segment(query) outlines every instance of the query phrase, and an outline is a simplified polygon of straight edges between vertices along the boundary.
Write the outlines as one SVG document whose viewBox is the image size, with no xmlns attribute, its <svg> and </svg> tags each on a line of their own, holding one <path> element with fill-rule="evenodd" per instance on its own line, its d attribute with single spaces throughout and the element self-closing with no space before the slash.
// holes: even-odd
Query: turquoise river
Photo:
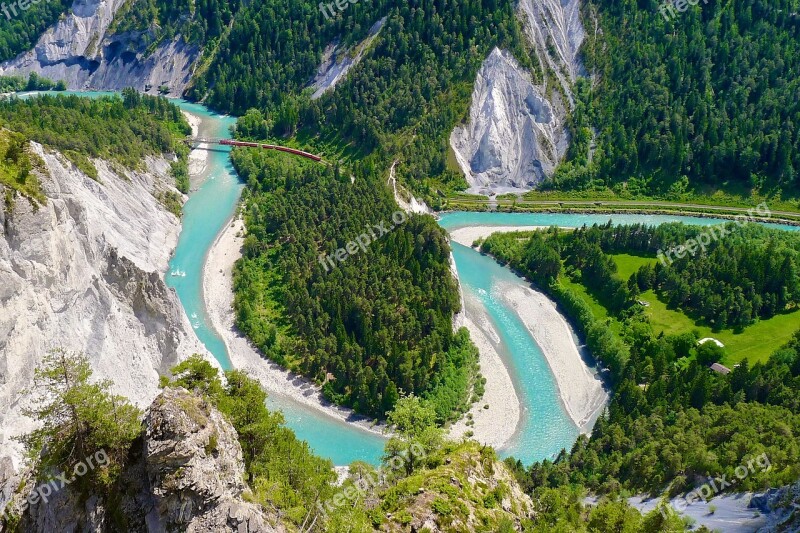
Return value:
<svg viewBox="0 0 800 533">
<path fill-rule="evenodd" d="M 490 259 L 466 247 L 453 243 L 453 252 L 462 287 L 482 305 L 500 338 L 499 352 L 509 370 L 522 405 L 523 420 L 511 442 L 500 453 L 504 456 L 515 456 L 527 463 L 554 456 L 563 448 L 570 448 L 578 434 L 578 429 L 566 414 L 553 376 L 542 353 L 515 313 L 497 295 L 495 284 L 503 281 L 526 285 L 520 278 Z M 202 270 L 209 250 L 222 230 L 235 213 L 243 187 L 231 165 L 228 147 L 217 147 L 209 151 L 207 166 L 199 176 L 192 176 L 192 191 L 184 207 L 183 228 L 166 277 L 168 285 L 174 288 L 199 338 L 224 369 L 231 367 L 224 343 L 212 326 L 206 312 L 202 286 Z M 288 425 L 317 452 L 340 466 L 359 459 L 376 464 L 380 460 L 384 438 L 326 416 L 278 395 L 271 395 L 269 402 L 271 408 L 282 410 Z M 616 224 L 637 223 L 659 224 L 674 221 L 698 225 L 723 224 L 721 219 L 650 215 L 550 214 L 526 214 L 455 212 L 443 214 L 438 223 L 447 230 L 470 226 L 548 226 L 577 227 L 584 224 L 605 223 L 610 219 Z M 201 105 L 175 100 L 182 109 L 201 118 L 199 135 L 206 137 L 230 137 L 229 127 L 235 123 L 235 118 L 214 114 Z M 776 228 L 794 230 L 799 228 L 771 223 Z M 90 97 L 110 93 L 79 93 Z"/>
<path fill-rule="evenodd" d="M 513 455 L 528 463 L 547 457 L 553 457 L 563 448 L 570 448 L 578 434 L 578 429 L 565 412 L 553 377 L 542 353 L 515 313 L 496 297 L 493 288 L 498 281 L 526 283 L 493 261 L 468 248 L 454 244 L 454 258 L 464 288 L 479 299 L 501 337 L 500 352 L 510 371 L 523 407 L 523 422 L 509 445 L 500 452 L 503 456 Z M 202 271 L 208 251 L 236 210 L 243 185 L 232 168 L 226 147 L 218 147 L 210 151 L 208 163 L 202 175 L 192 177 L 192 191 L 184 209 L 183 229 L 169 270 L 180 275 L 167 275 L 168 284 L 175 288 L 199 338 L 225 369 L 231 367 L 224 343 L 211 325 L 205 309 L 202 286 Z M 271 395 L 270 408 L 282 410 L 288 425 L 318 453 L 341 465 L 360 460 L 378 463 L 385 441 L 377 435 L 326 416 L 283 397 Z M 568 227 L 607 222 L 610 217 L 604 215 L 517 214 L 457 212 L 442 215 L 439 223 L 446 229 L 475 225 L 555 225 Z M 236 119 L 215 114 L 198 104 L 177 101 L 181 108 L 201 118 L 200 137 L 230 137 L 229 128 Z M 723 220 L 672 216 L 622 215 L 611 217 L 614 223 L 645 222 L 655 224 L 671 221 L 680 221 L 691 224 L 717 224 Z"/>
</svg>

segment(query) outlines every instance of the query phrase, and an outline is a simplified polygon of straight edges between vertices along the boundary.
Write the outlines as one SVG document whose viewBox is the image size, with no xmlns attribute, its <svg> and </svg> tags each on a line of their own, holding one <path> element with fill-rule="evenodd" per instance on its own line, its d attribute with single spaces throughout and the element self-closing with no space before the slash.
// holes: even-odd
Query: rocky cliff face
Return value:
<svg viewBox="0 0 800 533">
<path fill-rule="evenodd" d="M 578 76 L 587 75 L 578 57 L 580 47 L 585 37 L 585 32 L 580 16 L 580 0 L 520 0 L 518 7 L 518 15 L 522 20 L 526 35 L 533 45 L 540 63 L 548 68 L 556 76 L 570 103 L 572 102 L 572 86 Z"/>
<path fill-rule="evenodd" d="M 530 190 L 551 174 L 566 153 L 569 137 L 566 125 L 567 113 L 573 102 L 572 87 L 577 77 L 584 72 L 577 55 L 585 34 L 579 16 L 580 1 L 576 0 L 555 1 L 521 0 L 517 11 L 545 75 L 542 84 L 534 84 L 529 73 L 524 72 L 508 51 L 493 50 L 479 72 L 474 86 L 468 123 L 457 127 L 451 134 L 450 144 L 470 186 L 467 192 L 490 195 Z"/>
<path fill-rule="evenodd" d="M 145 420 L 145 428 L 143 464 L 147 482 L 144 493 L 151 495 L 155 505 L 147 515 L 147 528 L 161 530 L 262 532 L 275 531 L 259 507 L 242 499 L 245 489 L 243 456 L 237 433 L 221 413 L 200 398 L 182 389 L 168 389 L 154 401 Z M 136 477 L 134 468 L 131 482 Z"/>
<path fill-rule="evenodd" d="M 267 516 L 258 506 L 242 499 L 245 489 L 242 451 L 235 430 L 220 412 L 199 397 L 182 388 L 166 390 L 153 401 L 143 422 L 143 437 L 134 443 L 129 462 L 119 479 L 116 487 L 107 494 L 80 494 L 69 485 L 54 493 L 48 502 L 31 505 L 22 514 L 19 524 L 21 531 L 48 533 L 55 531 L 109 531 L 148 532 L 214 532 L 235 531 L 241 533 L 283 531 L 276 518 Z M 33 486 L 32 482 L 15 495 L 13 506 L 18 508 Z"/>
<path fill-rule="evenodd" d="M 469 123 L 456 128 L 451 135 L 451 145 L 470 186 L 469 191 L 474 194 L 500 194 L 508 192 L 522 192 L 529 190 L 551 173 L 566 151 L 568 143 L 563 112 L 558 112 L 545 97 L 543 91 L 532 83 L 531 76 L 521 68 L 509 52 L 495 49 L 485 61 L 478 75 L 473 92 Z"/>
<path fill-rule="evenodd" d="M 316 75 L 309 85 L 315 90 L 310 99 L 316 99 L 320 97 L 327 91 L 334 88 L 338 82 L 345 78 L 350 69 L 357 65 L 388 19 L 384 16 L 371 27 L 366 38 L 360 43 L 350 48 L 344 48 L 337 42 L 329 44 L 323 54 L 322 62 L 319 67 Z"/>
<path fill-rule="evenodd" d="M 116 13 L 126 0 L 75 0 L 70 12 L 41 36 L 33 49 L 0 65 L 0 75 L 27 75 L 33 72 L 54 80 L 65 80 L 69 89 L 78 90 L 94 89 L 103 90 L 120 90 L 126 87 L 133 87 L 141 91 L 157 92 L 160 86 L 168 86 L 172 95 L 180 95 L 190 80 L 195 62 L 200 52 L 199 47 L 185 44 L 180 37 L 160 45 L 150 54 L 146 54 L 146 44 L 140 32 L 130 32 L 114 36 L 109 29 Z"/>
<path fill-rule="evenodd" d="M 162 277 L 180 232 L 180 221 L 159 204 L 153 194 L 172 188 L 168 160 L 149 158 L 146 172 L 128 172 L 127 178 L 119 176 L 98 160 L 99 181 L 91 180 L 60 155 L 33 144 L 33 149 L 44 161 L 49 176 L 40 176 L 47 203 L 38 207 L 19 197 L 11 209 L 10 204 L 0 205 L 0 456 L 19 457 L 19 445 L 10 438 L 31 429 L 31 421 L 19 415 L 25 401 L 20 392 L 31 384 L 33 370 L 47 351 L 55 347 L 84 352 L 90 358 L 96 377 L 113 379 L 115 391 L 144 407 L 157 395 L 158 376 L 193 352 L 204 353 L 174 293 L 166 286 Z"/>
</svg>

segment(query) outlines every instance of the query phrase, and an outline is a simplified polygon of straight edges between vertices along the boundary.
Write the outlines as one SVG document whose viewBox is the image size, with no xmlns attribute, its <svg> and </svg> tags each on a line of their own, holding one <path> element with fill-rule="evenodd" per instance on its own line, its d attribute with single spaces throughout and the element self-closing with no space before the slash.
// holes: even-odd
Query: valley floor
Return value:
<svg viewBox="0 0 800 533">
<path fill-rule="evenodd" d="M 380 433 L 371 423 L 363 419 L 354 422 L 355 416 L 351 410 L 333 405 L 324 399 L 318 387 L 305 378 L 286 371 L 275 363 L 264 359 L 234 325 L 232 270 L 235 261 L 240 257 L 245 225 L 240 219 L 236 219 L 224 229 L 209 252 L 204 271 L 203 286 L 208 313 L 214 327 L 225 341 L 233 367 L 245 371 L 258 380 L 270 394 L 281 396 L 325 414 L 343 422 L 354 423 L 365 430 Z M 473 312 L 464 321 L 475 344 L 479 347 L 481 371 L 487 382 L 483 399 L 476 403 L 470 411 L 473 415 L 474 425 L 467 426 L 465 417 L 451 427 L 450 434 L 453 438 L 458 438 L 472 430 L 472 439 L 500 448 L 512 438 L 520 424 L 521 408 L 509 372 L 488 338 L 492 332 L 485 332 L 476 322 L 486 322 Z M 489 409 L 482 408 L 488 403 Z"/>
<path fill-rule="evenodd" d="M 608 401 L 608 394 L 604 389 L 601 381 L 586 365 L 577 346 L 572 329 L 557 309 L 555 303 L 542 293 L 535 290 L 505 284 L 499 291 L 508 304 L 513 308 L 543 353 L 556 381 L 563 404 L 567 413 L 582 433 L 589 433 L 594 422 Z M 540 228 L 536 226 L 473 226 L 453 230 L 450 234 L 452 240 L 465 246 L 471 246 L 475 240 L 498 232 L 531 231 Z M 482 356 L 481 365 L 483 370 L 483 353 L 487 349 L 476 340 Z M 487 377 L 487 393 L 492 385 Z M 470 329 L 474 341 L 477 335 Z"/>
</svg>

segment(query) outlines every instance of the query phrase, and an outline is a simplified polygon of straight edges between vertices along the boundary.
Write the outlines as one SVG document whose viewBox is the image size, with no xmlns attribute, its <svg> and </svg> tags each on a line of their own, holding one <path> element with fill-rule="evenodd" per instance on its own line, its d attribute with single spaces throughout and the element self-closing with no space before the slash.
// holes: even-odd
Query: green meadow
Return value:
<svg viewBox="0 0 800 533">
<path fill-rule="evenodd" d="M 657 296 L 653 290 L 641 294 L 639 299 L 647 303 L 646 314 L 649 318 L 656 334 L 663 332 L 668 335 L 697 331 L 701 338 L 711 337 L 717 339 L 725 345 L 725 357 L 722 364 L 732 365 L 746 358 L 751 364 L 760 361 L 766 361 L 772 353 L 789 341 L 800 323 L 800 310 L 778 315 L 767 320 L 761 320 L 740 331 L 729 329 L 714 332 L 711 327 L 697 322 L 680 310 L 670 309 Z M 624 254 L 612 255 L 618 267 L 617 275 L 622 279 L 626 280 L 643 265 L 656 263 L 657 259 L 651 256 Z M 604 305 L 581 284 L 572 280 L 567 276 L 561 276 L 560 282 L 582 296 L 593 312 L 596 318 L 603 320 L 609 319 L 609 314 Z M 611 316 L 609 325 L 615 332 L 620 333 L 620 323 Z"/>
</svg>

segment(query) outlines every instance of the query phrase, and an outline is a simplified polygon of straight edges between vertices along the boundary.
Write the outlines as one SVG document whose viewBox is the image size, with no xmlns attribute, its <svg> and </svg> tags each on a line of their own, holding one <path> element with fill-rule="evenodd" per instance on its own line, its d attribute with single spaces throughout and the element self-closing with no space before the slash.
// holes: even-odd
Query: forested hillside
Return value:
<svg viewBox="0 0 800 533">
<path fill-rule="evenodd" d="M 94 99 L 60 95 L 54 96 L 44 95 L 22 99 L 15 98 L 0 100 L 0 122 L 4 127 L 21 134 L 28 140 L 33 140 L 60 151 L 90 177 L 97 177 L 97 170 L 88 158 L 102 158 L 130 169 L 142 168 L 145 156 L 173 152 L 180 156 L 173 168 L 178 188 L 188 189 L 188 176 L 185 171 L 187 148 L 179 141 L 191 131 L 179 109 L 165 98 L 140 95 L 132 90 L 125 90 L 122 97 L 105 97 Z"/>
<path fill-rule="evenodd" d="M 197 3 L 187 0 L 132 0 L 125 3 L 115 15 L 112 30 L 118 34 L 130 31 L 150 32 L 150 46 L 154 46 L 163 40 L 169 40 L 179 34 L 188 42 L 206 45 L 213 50 L 214 45 L 225 32 L 241 4 L 238 0 L 228 1 L 213 0 Z"/>
<path fill-rule="evenodd" d="M 449 131 L 467 114 L 471 87 L 480 64 L 495 45 L 508 48 L 539 82 L 543 71 L 522 34 L 512 1 L 464 0 L 446 5 L 430 0 L 413 3 L 382 0 L 349 4 L 329 19 L 315 3 L 278 0 L 250 3 L 213 1 L 198 5 L 182 0 L 139 0 L 126 3 L 115 16 L 113 32 L 144 31 L 150 47 L 177 34 L 205 48 L 187 96 L 203 100 L 215 109 L 241 115 L 253 107 L 263 113 L 271 136 L 292 136 L 331 151 L 358 156 L 379 152 L 384 168 L 398 157 L 397 175 L 436 206 L 441 195 L 462 188 L 466 183 L 447 161 Z M 550 185 L 563 190 L 611 187 L 627 193 L 663 194 L 725 186 L 728 190 L 796 193 L 800 168 L 800 106 L 795 95 L 800 91 L 800 0 L 740 0 L 699 4 L 665 19 L 657 2 L 590 0 L 583 5 L 584 24 L 588 29 L 582 58 L 593 79 L 576 87 L 578 102 L 570 121 L 574 146 Z M 320 63 L 325 46 L 337 42 L 345 47 L 361 40 L 373 24 L 386 16 L 380 35 L 362 60 L 333 91 L 312 102 L 306 88 Z M 32 46 L 34 39 L 65 10 L 65 5 L 46 1 L 7 19 L 0 16 L 0 55 L 7 59 Z"/>
<path fill-rule="evenodd" d="M 0 61 L 6 61 L 32 48 L 42 33 L 49 27 L 57 21 L 60 15 L 68 10 L 72 4 L 72 0 L 49 0 L 37 2 L 25 2 L 26 9 L 22 9 L 19 2 L 14 1 L 3 3 L 0 7 Z"/>
<path fill-rule="evenodd" d="M 584 47 L 586 64 L 597 76 L 593 91 L 584 95 L 584 114 L 580 118 L 578 127 L 598 129 L 597 148 L 592 164 L 585 163 L 590 135 L 582 135 L 585 143 L 572 163 L 563 167 L 554 180 L 556 187 L 567 189 L 593 186 L 618 186 L 625 181 L 631 190 L 647 192 L 667 192 L 673 185 L 679 191 L 683 175 L 693 187 L 719 186 L 727 182 L 735 189 L 755 187 L 766 193 L 778 188 L 797 194 L 800 183 L 800 30 L 800 2 L 796 0 L 736 0 L 725 2 L 702 2 L 666 19 L 658 9 L 663 2 L 627 0 L 590 0 L 584 11 L 598 13 L 602 32 L 589 32 Z"/>
<path fill-rule="evenodd" d="M 264 113 L 272 135 L 290 135 L 300 131 L 304 139 L 322 132 L 323 139 L 362 155 L 376 151 L 384 156 L 381 164 L 388 169 L 391 155 L 403 154 L 398 172 L 421 188 L 421 183 L 459 187 L 466 184 L 458 174 L 446 169 L 447 141 L 450 131 L 467 112 L 471 88 L 480 65 L 495 45 L 511 48 L 523 65 L 532 67 L 511 1 L 463 0 L 446 5 L 430 0 L 418 3 L 383 1 L 350 5 L 333 20 L 326 20 L 315 3 L 278 0 L 244 6 L 207 71 L 197 80 L 192 97 L 205 97 L 212 107 L 239 114 L 254 106 Z M 338 39 L 345 44 L 360 41 L 374 23 L 385 15 L 388 19 L 371 51 L 334 91 L 313 102 L 304 90 L 320 65 L 323 48 Z M 433 196 L 433 189 L 424 189 Z"/>
<path fill-rule="evenodd" d="M 431 217 L 399 213 L 387 189 L 374 178 L 368 165 L 356 167 L 353 177 L 317 163 L 301 163 L 284 155 L 242 149 L 233 153 L 234 166 L 250 186 L 244 205 L 248 234 L 244 244 L 244 257 L 236 266 L 234 281 L 237 323 L 267 357 L 318 380 L 329 398 L 372 416 L 381 417 L 394 406 L 401 392 L 419 394 L 432 402 L 440 422 L 461 413 L 471 401 L 473 383 L 477 378 L 477 352 L 464 331 L 453 334 L 452 317 L 459 307 L 458 291 L 449 267 L 449 248 L 443 231 Z"/>
<path fill-rule="evenodd" d="M 800 109 L 797 102 L 800 29 L 799 0 L 738 0 L 734 2 L 703 4 L 666 21 L 655 2 L 609 2 L 598 0 L 584 4 L 584 20 L 597 20 L 601 31 L 587 32 L 583 58 L 596 81 L 577 87 L 578 105 L 570 122 L 574 141 L 569 162 L 561 167 L 551 185 L 559 188 L 614 187 L 653 194 L 726 185 L 730 190 L 796 191 L 800 165 Z M 273 135 L 288 135 L 305 130 L 304 139 L 319 132 L 363 155 L 377 149 L 400 156 L 399 175 L 432 201 L 438 194 L 464 186 L 459 174 L 447 169 L 447 134 L 466 113 L 471 85 L 480 64 L 495 44 L 512 49 L 519 60 L 541 80 L 541 68 L 521 34 L 511 3 L 464 2 L 445 7 L 431 1 L 416 5 L 405 3 L 354 4 L 329 21 L 311 4 L 295 3 L 283 6 L 270 2 L 242 8 L 209 68 L 198 79 L 192 96 L 205 96 L 213 107 L 242 114 L 251 106 L 263 111 Z M 318 66 L 323 48 L 339 37 L 349 44 L 362 38 L 373 23 L 384 15 L 389 17 L 376 44 L 359 66 L 332 92 L 313 102 L 301 94 Z M 593 129 L 598 144 L 589 163 Z"/>
</svg>

